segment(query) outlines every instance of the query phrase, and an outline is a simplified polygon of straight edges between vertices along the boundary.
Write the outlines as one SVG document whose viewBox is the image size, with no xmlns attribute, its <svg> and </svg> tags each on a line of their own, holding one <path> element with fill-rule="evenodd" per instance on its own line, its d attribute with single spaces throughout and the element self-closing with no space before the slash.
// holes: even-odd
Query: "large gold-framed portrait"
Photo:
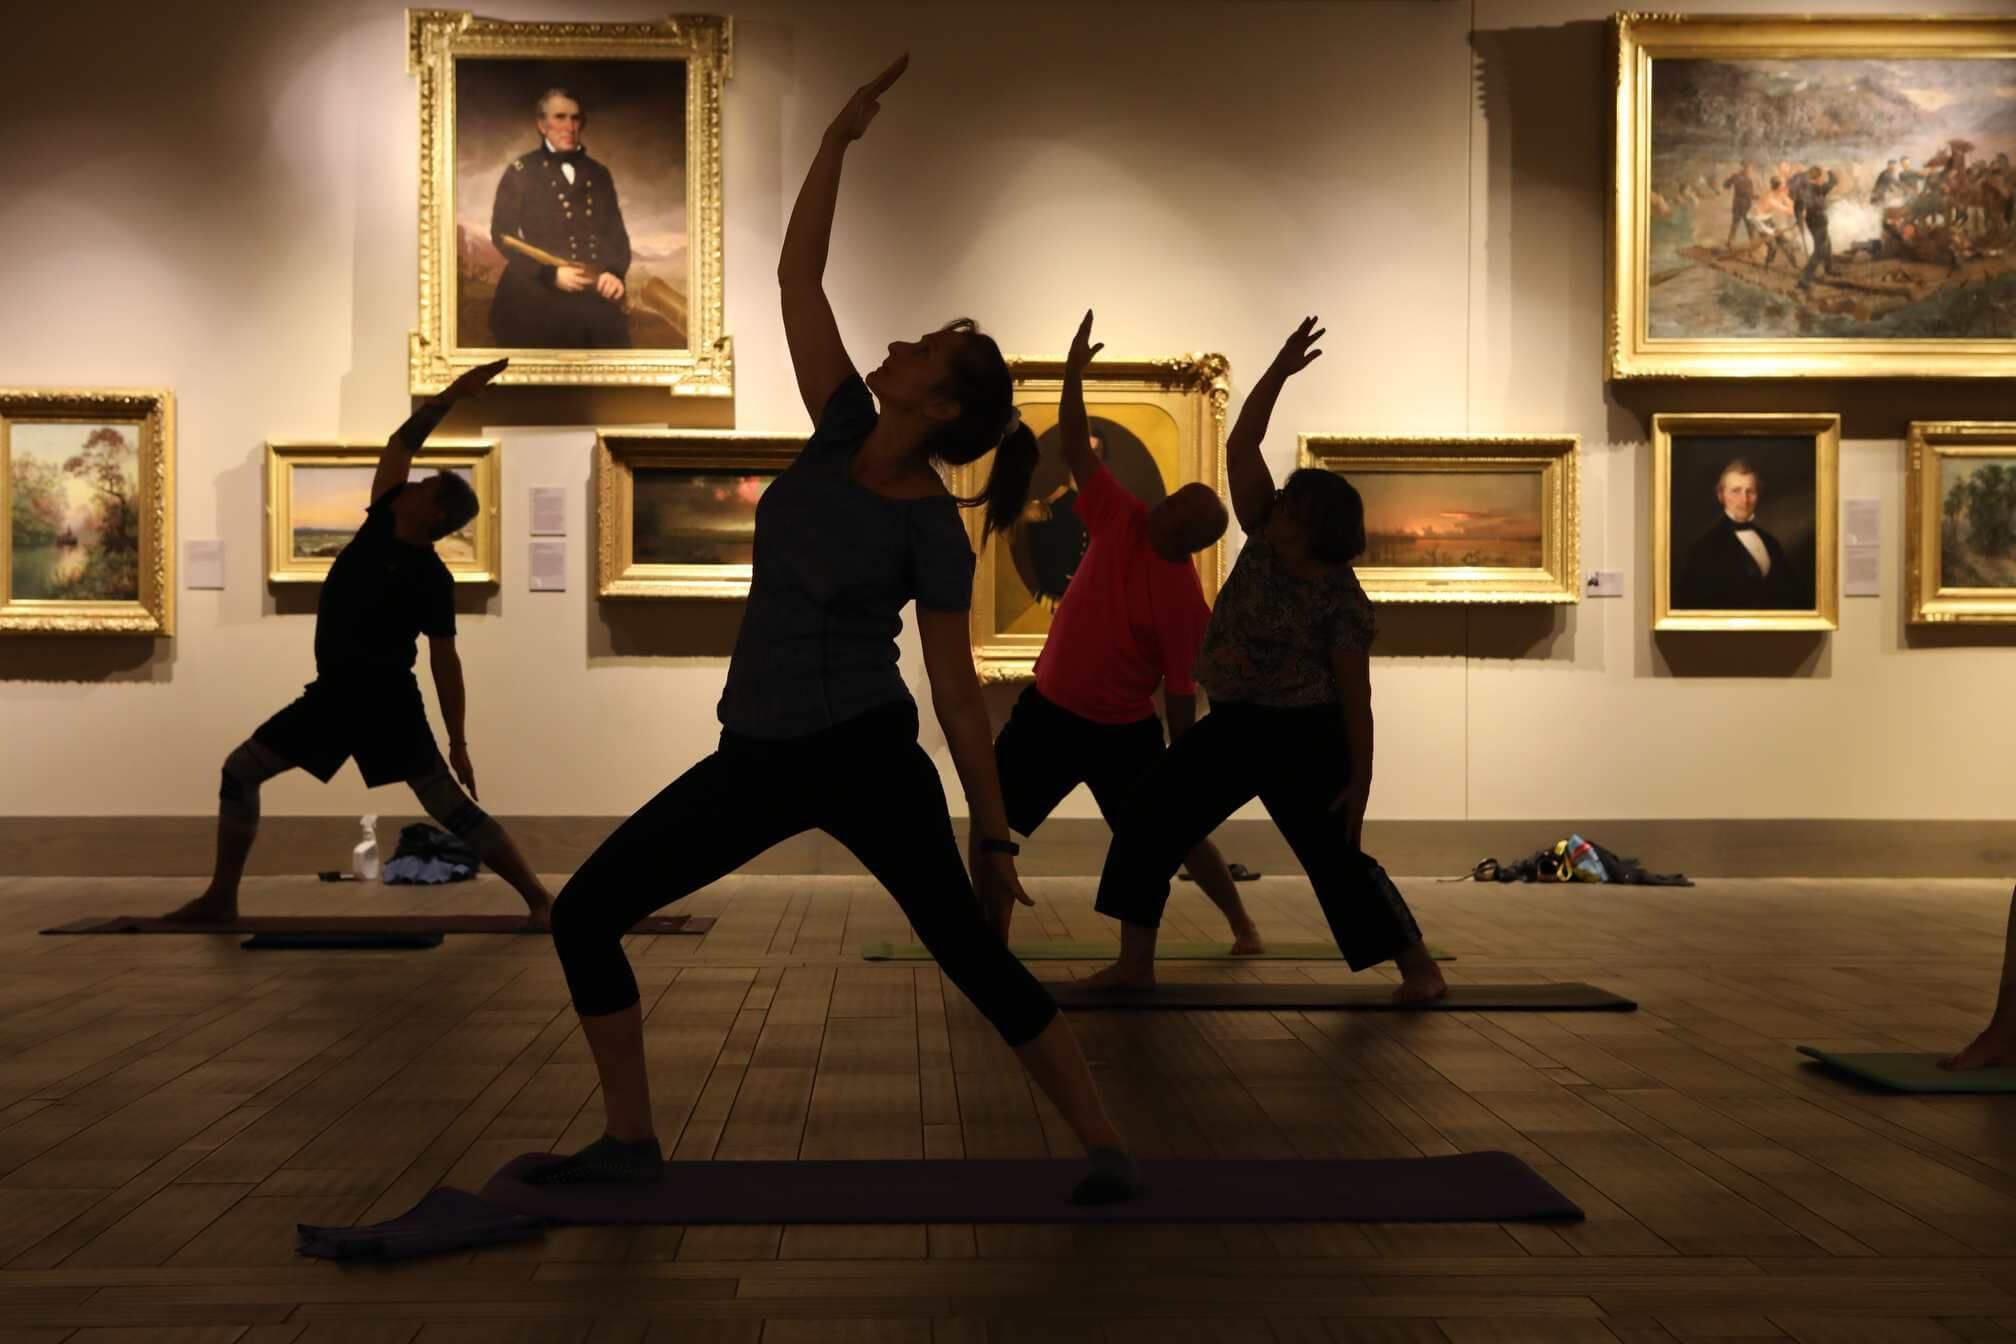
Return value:
<svg viewBox="0 0 2016 1344">
<path fill-rule="evenodd" d="M 1914 422 L 1909 428 L 1905 540 L 1909 621 L 1914 624 L 2001 624 L 2016 622 L 2016 422 Z"/>
<path fill-rule="evenodd" d="M 266 445 L 266 544 L 269 582 L 277 584 L 322 583 L 338 555 L 363 525 L 383 442 L 273 440 Z M 444 470 L 460 476 L 473 487 L 480 507 L 476 517 L 459 530 L 433 543 L 456 584 L 494 584 L 500 581 L 501 529 L 499 449 L 496 440 L 431 438 L 410 469 L 409 480 L 418 481 Z"/>
<path fill-rule="evenodd" d="M 1838 628 L 1838 496 L 1839 416 L 1831 414 L 1789 413 L 1656 414 L 1653 419 L 1654 490 L 1653 494 L 1654 626 L 1655 630 L 1824 631 Z"/>
<path fill-rule="evenodd" d="M 1009 359 L 1016 406 L 1040 446 L 1028 505 L 1020 521 L 982 545 L 983 513 L 969 509 L 965 517 L 978 558 L 971 612 L 973 649 L 980 678 L 987 683 L 1029 679 L 1086 543 L 1085 530 L 1075 511 L 1076 492 L 1059 440 L 1057 425 L 1063 361 L 1015 357 Z M 1200 481 L 1223 495 L 1229 363 L 1219 354 L 1197 354 L 1159 359 L 1099 359 L 1087 370 L 1083 386 L 1093 447 L 1121 485 L 1150 505 L 1187 484 Z M 1197 554 L 1195 562 L 1206 598 L 1215 598 L 1225 569 L 1223 539 Z M 979 494 L 993 465 L 991 453 L 952 472 L 952 488 L 963 497 Z"/>
<path fill-rule="evenodd" d="M 2016 18 L 1620 15 L 1613 24 L 1616 90 L 1609 245 L 1607 374 L 1611 377 L 2005 377 L 2016 340 Z"/>
<path fill-rule="evenodd" d="M 164 390 L 0 389 L 0 633 L 172 635 L 174 620 L 174 435 L 172 394 Z"/>
<path fill-rule="evenodd" d="M 500 383 L 664 386 L 681 395 L 732 395 L 732 345 L 723 331 L 721 147 L 721 97 L 732 64 L 732 20 L 698 14 L 632 23 L 523 22 L 488 19 L 457 10 L 408 10 L 408 71 L 418 76 L 420 98 L 419 325 L 409 344 L 409 384 L 414 395 L 437 392 L 463 371 L 504 355 L 512 360 Z"/>
<path fill-rule="evenodd" d="M 643 429 L 599 430 L 595 451 L 598 595 L 610 598 L 743 599 L 750 590 L 757 507 L 764 492 L 796 458 L 806 442 L 802 434 Z"/>
<path fill-rule="evenodd" d="M 1367 551 L 1353 568 L 1374 603 L 1572 603 L 1579 601 L 1579 441 L 1574 435 L 1528 436 L 1373 437 L 1314 434 L 1299 437 L 1298 462 L 1345 475 L 1364 501 Z"/>
</svg>

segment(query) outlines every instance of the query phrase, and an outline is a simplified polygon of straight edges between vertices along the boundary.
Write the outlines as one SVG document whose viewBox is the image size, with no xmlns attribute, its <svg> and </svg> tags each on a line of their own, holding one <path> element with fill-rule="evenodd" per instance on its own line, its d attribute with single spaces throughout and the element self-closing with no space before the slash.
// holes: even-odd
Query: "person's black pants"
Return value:
<svg viewBox="0 0 2016 1344">
<path fill-rule="evenodd" d="M 1246 802 L 1258 797 L 1302 864 L 1341 952 L 1355 971 L 1386 961 L 1422 936 L 1404 900 L 1374 861 L 1349 842 L 1347 818 L 1330 807 L 1350 780 L 1348 744 L 1338 708 L 1279 709 L 1221 702 L 1165 752 L 1159 764 L 1137 785 L 1115 829 L 1094 908 L 1103 915 L 1142 927 L 1159 928 L 1170 880 L 1189 850 Z"/>
<path fill-rule="evenodd" d="M 552 934 L 575 1007 L 585 1017 L 618 1012 L 639 1001 L 639 991 L 622 948 L 622 937 L 639 919 L 725 876 L 782 840 L 818 828 L 842 843 L 891 893 L 939 966 L 1013 1047 L 1038 1036 L 1058 1010 L 1050 996 L 984 921 L 960 853 L 937 770 L 917 741 L 917 706 L 906 700 L 812 735 L 775 742 L 723 732 L 718 749 L 669 785 L 606 839 L 562 890 L 552 913 Z"/>
</svg>

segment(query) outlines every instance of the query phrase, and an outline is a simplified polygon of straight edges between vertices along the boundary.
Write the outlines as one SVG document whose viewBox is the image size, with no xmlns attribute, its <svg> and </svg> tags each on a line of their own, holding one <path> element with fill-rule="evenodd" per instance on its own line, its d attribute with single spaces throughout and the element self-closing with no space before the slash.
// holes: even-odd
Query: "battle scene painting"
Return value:
<svg viewBox="0 0 2016 1344">
<path fill-rule="evenodd" d="M 1911 58 L 1894 59 L 1655 59 L 1651 64 L 1651 109 L 1646 191 L 1649 254 L 1645 273 L 1645 335 L 1659 340 L 1759 340 L 1984 341 L 2016 338 L 2016 58 Z"/>
</svg>

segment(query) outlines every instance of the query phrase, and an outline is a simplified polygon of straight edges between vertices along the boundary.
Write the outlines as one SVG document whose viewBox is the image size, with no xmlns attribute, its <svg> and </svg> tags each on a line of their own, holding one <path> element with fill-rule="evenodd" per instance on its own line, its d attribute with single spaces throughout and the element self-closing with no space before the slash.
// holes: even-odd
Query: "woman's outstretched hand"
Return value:
<svg viewBox="0 0 2016 1344">
<path fill-rule="evenodd" d="M 1067 376 L 1082 376 L 1092 360 L 1103 348 L 1103 343 L 1093 344 L 1090 339 L 1094 316 L 1092 311 L 1088 310 L 1072 341 L 1066 360 L 1065 371 Z"/>
<path fill-rule="evenodd" d="M 1322 350 L 1313 347 L 1324 336 L 1326 328 L 1317 327 L 1318 317 L 1311 316 L 1304 319 L 1287 339 L 1270 366 L 1269 373 L 1278 378 L 1285 379 L 1303 370 L 1321 356 Z"/>
<path fill-rule="evenodd" d="M 844 143 L 861 139 L 879 111 L 879 99 L 902 75 L 907 68 L 909 57 L 906 52 L 873 80 L 858 89 L 828 128 L 827 137 Z"/>
</svg>

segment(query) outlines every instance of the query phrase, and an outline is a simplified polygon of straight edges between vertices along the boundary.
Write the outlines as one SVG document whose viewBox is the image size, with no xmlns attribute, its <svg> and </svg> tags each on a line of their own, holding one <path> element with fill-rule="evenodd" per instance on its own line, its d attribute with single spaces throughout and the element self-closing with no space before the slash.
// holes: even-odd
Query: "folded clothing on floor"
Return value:
<svg viewBox="0 0 2016 1344">
<path fill-rule="evenodd" d="M 472 848 L 453 834 L 425 823 L 415 823 L 402 828 L 394 857 L 384 865 L 383 881 L 389 884 L 438 884 L 472 879 L 480 865 L 480 858 Z"/>
</svg>

